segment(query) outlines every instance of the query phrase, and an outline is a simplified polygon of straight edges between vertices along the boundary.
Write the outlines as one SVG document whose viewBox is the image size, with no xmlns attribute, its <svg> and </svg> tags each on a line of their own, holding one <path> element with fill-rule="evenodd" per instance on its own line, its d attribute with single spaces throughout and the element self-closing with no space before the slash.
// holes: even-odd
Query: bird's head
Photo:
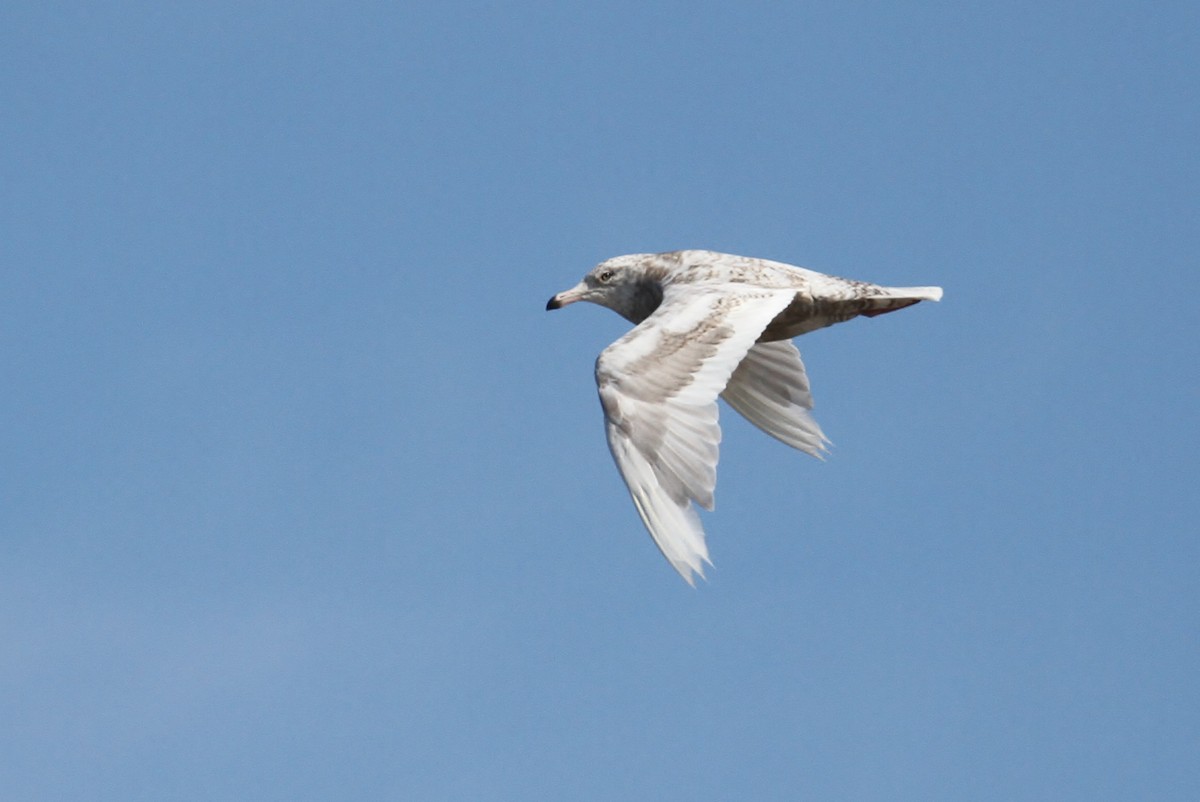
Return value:
<svg viewBox="0 0 1200 802">
<path fill-rule="evenodd" d="M 649 264 L 652 254 L 635 254 L 606 260 L 595 267 L 574 287 L 551 297 L 546 306 L 547 310 L 557 309 L 578 301 L 588 301 L 611 309 L 632 322 L 639 323 L 651 314 L 662 301 L 662 271 Z"/>
</svg>

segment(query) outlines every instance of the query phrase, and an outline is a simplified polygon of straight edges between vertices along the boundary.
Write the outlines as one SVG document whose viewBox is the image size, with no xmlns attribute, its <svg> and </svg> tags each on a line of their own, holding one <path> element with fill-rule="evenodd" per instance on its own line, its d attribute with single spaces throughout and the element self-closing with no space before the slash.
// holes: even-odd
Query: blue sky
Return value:
<svg viewBox="0 0 1200 802">
<path fill-rule="evenodd" d="M 1197 537 L 1200 194 L 1200 13 L 1193 3 L 1001 4 L 426 3 L 8 4 L 0 14 L 0 361 L 5 389 L 0 395 L 0 797 L 15 799 L 1195 799 L 1200 797 L 1200 541 Z M 882 284 L 942 284 L 946 300 L 800 338 L 832 457 L 820 464 L 726 414 L 716 511 L 704 517 L 715 567 L 694 591 L 678 579 L 644 532 L 605 447 L 591 361 L 627 324 L 596 306 L 546 315 L 543 303 L 609 255 L 701 247 L 770 258 Z"/>
</svg>

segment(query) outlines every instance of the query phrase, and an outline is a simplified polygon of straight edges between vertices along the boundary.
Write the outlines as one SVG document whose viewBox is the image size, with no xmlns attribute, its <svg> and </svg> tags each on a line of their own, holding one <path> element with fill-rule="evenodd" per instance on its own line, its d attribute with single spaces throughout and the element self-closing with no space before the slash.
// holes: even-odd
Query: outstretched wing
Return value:
<svg viewBox="0 0 1200 802">
<path fill-rule="evenodd" d="M 828 440 L 811 414 L 813 402 L 805 369 L 798 350 L 790 340 L 756 343 L 737 366 L 721 396 L 733 408 L 761 430 L 788 445 L 821 459 L 826 452 Z"/>
<path fill-rule="evenodd" d="M 686 581 L 693 583 L 693 573 L 703 575 L 703 562 L 709 561 L 703 530 L 692 502 L 712 509 L 720 436 L 716 398 L 767 324 L 792 301 L 794 291 L 754 288 L 737 283 L 714 286 L 667 286 L 660 306 L 652 315 L 602 352 L 596 363 L 596 377 L 610 449 L 642 519 L 659 549 Z"/>
</svg>

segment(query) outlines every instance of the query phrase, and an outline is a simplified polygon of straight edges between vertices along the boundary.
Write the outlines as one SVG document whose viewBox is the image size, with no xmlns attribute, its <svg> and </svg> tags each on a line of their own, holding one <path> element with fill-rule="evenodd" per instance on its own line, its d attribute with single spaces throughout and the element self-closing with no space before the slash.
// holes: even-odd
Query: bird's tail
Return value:
<svg viewBox="0 0 1200 802">
<path fill-rule="evenodd" d="M 886 293 L 870 298 L 870 308 L 862 312 L 864 316 L 871 317 L 904 308 L 925 300 L 932 301 L 940 301 L 943 294 L 942 287 L 926 286 L 924 287 L 894 287 L 884 288 Z"/>
<path fill-rule="evenodd" d="M 935 286 L 927 286 L 923 287 L 888 288 L 890 296 L 894 297 L 919 300 L 940 301 L 943 295 L 943 288 Z"/>
</svg>

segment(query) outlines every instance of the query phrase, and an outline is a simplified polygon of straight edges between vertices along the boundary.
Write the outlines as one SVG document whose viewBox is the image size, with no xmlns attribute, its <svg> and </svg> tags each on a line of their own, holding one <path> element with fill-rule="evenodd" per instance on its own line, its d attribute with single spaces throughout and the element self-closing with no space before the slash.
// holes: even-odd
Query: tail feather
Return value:
<svg viewBox="0 0 1200 802">
<path fill-rule="evenodd" d="M 925 286 L 923 287 L 913 287 L 887 288 L 890 297 L 920 300 L 940 301 L 943 295 L 943 288 L 935 286 Z"/>
<path fill-rule="evenodd" d="M 873 297 L 869 308 L 861 312 L 863 316 L 872 317 L 905 308 L 924 300 L 939 302 L 943 294 L 942 287 L 928 287 L 910 287 L 886 288 L 886 294 Z"/>
</svg>

